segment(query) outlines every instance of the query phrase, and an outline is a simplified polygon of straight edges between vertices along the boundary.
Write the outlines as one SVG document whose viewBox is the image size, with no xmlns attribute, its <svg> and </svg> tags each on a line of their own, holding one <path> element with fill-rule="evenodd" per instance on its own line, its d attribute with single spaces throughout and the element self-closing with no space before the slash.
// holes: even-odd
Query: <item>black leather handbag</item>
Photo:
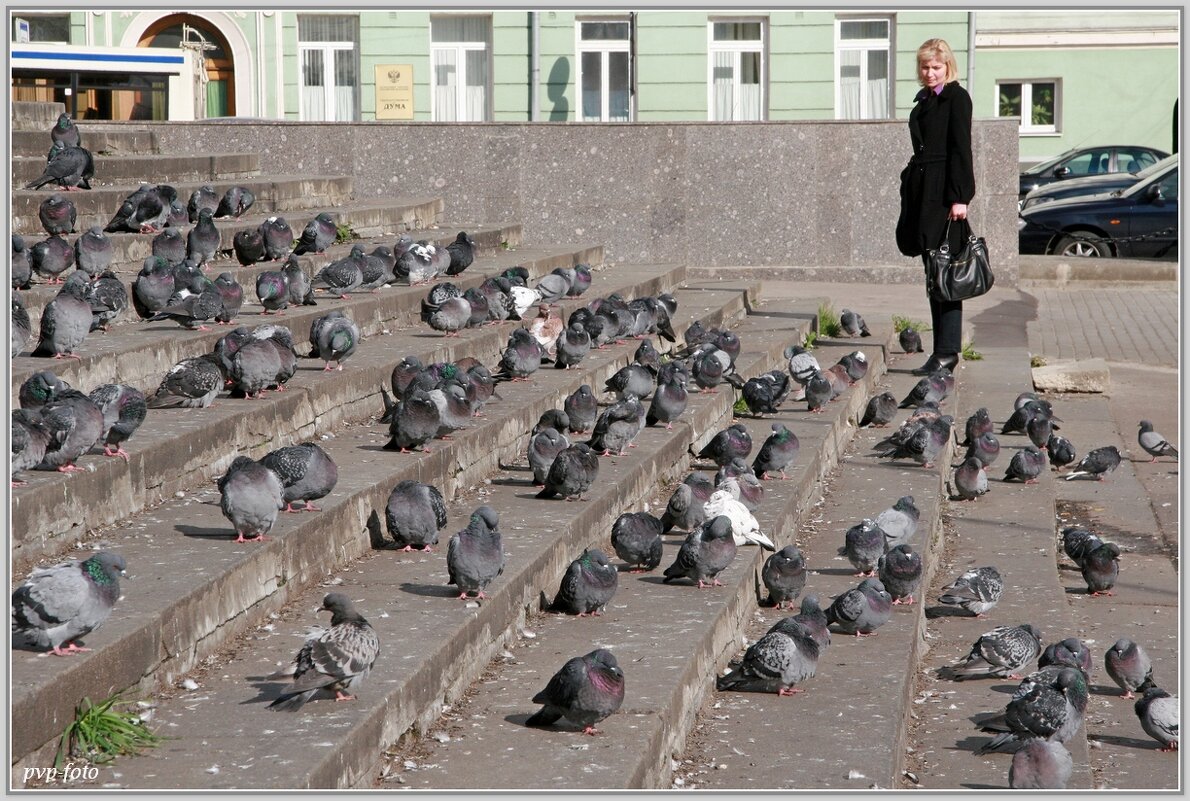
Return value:
<svg viewBox="0 0 1190 801">
<path fill-rule="evenodd" d="M 927 288 L 928 295 L 935 300 L 950 302 L 971 299 L 984 294 L 992 288 L 994 280 L 985 239 L 976 236 L 967 223 L 968 237 L 957 253 L 951 254 L 949 242 L 949 220 L 940 246 L 927 252 L 926 268 Z"/>
</svg>

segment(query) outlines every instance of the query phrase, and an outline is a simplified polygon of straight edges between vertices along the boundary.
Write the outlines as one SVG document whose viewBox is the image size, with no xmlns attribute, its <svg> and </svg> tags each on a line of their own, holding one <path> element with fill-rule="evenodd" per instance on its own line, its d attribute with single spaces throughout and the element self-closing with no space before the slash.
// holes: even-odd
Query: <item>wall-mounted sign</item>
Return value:
<svg viewBox="0 0 1190 801">
<path fill-rule="evenodd" d="M 413 66 L 406 64 L 400 65 L 376 65 L 375 70 L 376 103 L 375 116 L 377 120 L 414 120 L 413 89 Z"/>
</svg>

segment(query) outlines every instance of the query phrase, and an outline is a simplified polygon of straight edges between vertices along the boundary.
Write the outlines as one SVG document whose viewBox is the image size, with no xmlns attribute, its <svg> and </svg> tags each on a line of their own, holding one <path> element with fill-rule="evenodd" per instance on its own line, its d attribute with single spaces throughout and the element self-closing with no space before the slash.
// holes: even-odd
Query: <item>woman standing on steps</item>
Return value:
<svg viewBox="0 0 1190 801">
<path fill-rule="evenodd" d="M 967 238 L 969 227 L 966 222 L 968 205 L 975 193 L 971 139 L 972 102 L 968 92 L 957 82 L 958 70 L 954 53 L 943 39 L 929 39 L 917 51 L 918 79 L 923 88 L 917 95 L 909 120 L 913 155 L 901 176 L 901 211 L 896 230 L 898 249 L 907 256 L 919 256 L 941 245 L 949 221 L 963 221 L 948 228 L 951 253 L 958 253 Z M 940 367 L 955 368 L 961 351 L 962 302 L 939 302 L 930 297 L 933 338 L 932 354 L 926 363 L 912 372 L 922 376 Z"/>
</svg>

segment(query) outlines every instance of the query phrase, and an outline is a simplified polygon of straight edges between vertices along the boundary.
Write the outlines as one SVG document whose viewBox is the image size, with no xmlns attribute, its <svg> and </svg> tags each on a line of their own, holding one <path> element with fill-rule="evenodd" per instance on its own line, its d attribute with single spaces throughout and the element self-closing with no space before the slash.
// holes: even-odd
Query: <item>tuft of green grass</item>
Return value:
<svg viewBox="0 0 1190 801">
<path fill-rule="evenodd" d="M 733 406 L 733 414 L 738 415 L 743 415 L 749 413 L 749 409 L 747 403 L 741 395 L 736 401 Z"/>
<path fill-rule="evenodd" d="M 346 242 L 357 238 L 355 233 L 349 223 L 341 223 L 336 225 L 336 244 Z"/>
<path fill-rule="evenodd" d="M 108 762 L 118 756 L 137 754 L 143 749 L 157 746 L 164 738 L 149 731 L 137 715 L 125 709 L 132 702 L 121 699 L 118 693 L 95 705 L 86 697 L 76 708 L 75 718 L 68 725 L 62 735 L 54 766 L 59 768 L 66 755 L 87 759 L 94 763 Z"/>
<path fill-rule="evenodd" d="M 1047 362 L 1043 356 L 1033 355 L 1030 360 L 1030 364 L 1031 368 L 1037 368 L 1041 367 L 1046 366 Z"/>
<path fill-rule="evenodd" d="M 963 344 L 961 355 L 964 361 L 978 361 L 983 359 L 982 354 L 974 350 L 972 342 L 967 342 Z"/>
<path fill-rule="evenodd" d="M 918 332 L 928 331 L 932 328 L 921 321 L 916 320 L 900 315 L 892 315 L 895 332 L 899 334 L 907 328 L 911 327 Z"/>
<path fill-rule="evenodd" d="M 813 350 L 815 346 L 818 335 L 817 331 L 809 330 L 806 334 L 801 346 L 802 347 L 807 350 Z"/>
<path fill-rule="evenodd" d="M 511 246 L 508 240 L 502 239 L 499 244 L 500 248 L 505 251 L 510 250 Z"/>
<path fill-rule="evenodd" d="M 830 303 L 821 303 L 818 309 L 818 324 L 817 328 L 820 336 L 824 336 L 830 338 L 834 338 L 840 336 L 842 332 L 839 316 L 834 310 Z"/>
</svg>

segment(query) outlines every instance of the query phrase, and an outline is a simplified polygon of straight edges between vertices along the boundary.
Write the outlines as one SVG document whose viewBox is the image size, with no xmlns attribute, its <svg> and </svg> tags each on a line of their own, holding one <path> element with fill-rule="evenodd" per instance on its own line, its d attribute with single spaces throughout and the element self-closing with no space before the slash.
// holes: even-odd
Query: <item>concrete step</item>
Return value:
<svg viewBox="0 0 1190 801">
<path fill-rule="evenodd" d="M 56 122 L 59 115 L 65 111 L 65 104 L 58 102 L 13 101 L 10 110 L 13 130 L 37 130 L 43 128 L 47 131 Z"/>
<path fill-rule="evenodd" d="M 257 214 L 283 213 L 292 211 L 335 207 L 351 200 L 354 180 L 349 176 L 271 175 L 264 177 L 245 178 L 235 182 L 250 189 L 257 198 L 253 208 Z M 137 189 L 136 184 L 121 186 L 109 186 L 69 193 L 77 209 L 76 232 L 82 232 L 94 225 L 106 226 L 119 209 L 124 199 Z M 43 230 L 38 215 L 39 204 L 52 193 L 44 190 L 18 190 L 12 193 L 12 230 L 36 242 Z M 185 205 L 192 191 L 208 181 L 183 180 L 170 183 L 177 191 L 180 202 Z M 172 176 L 152 176 L 159 181 L 170 180 Z"/>
<path fill-rule="evenodd" d="M 436 484 L 449 499 L 470 492 L 451 513 L 452 522 L 469 515 L 476 487 L 504 463 L 522 458 L 528 430 L 544 410 L 553 408 L 582 382 L 597 386 L 631 358 L 635 342 L 596 352 L 571 371 L 542 370 L 527 384 L 501 384 L 500 396 L 486 406 L 484 421 L 432 446 L 432 454 L 386 454 L 379 449 L 387 437 L 384 426 L 369 424 L 345 428 L 321 443 L 341 467 L 339 487 L 323 501 L 321 514 L 285 515 L 266 542 L 249 547 L 229 545 L 216 494 L 209 490 L 129 521 L 129 527 L 108 535 L 143 577 L 154 577 L 140 593 L 127 593 L 120 613 L 90 639 L 95 651 L 77 660 L 39 661 L 38 657 L 21 655 L 16 671 L 22 726 L 13 751 L 27 756 L 61 731 L 61 721 L 84 689 L 99 698 L 115 687 L 169 685 L 204 664 L 225 660 L 227 648 L 256 651 L 257 628 L 308 590 L 332 573 L 387 566 L 386 592 L 391 601 L 394 576 L 437 584 L 418 566 L 425 554 L 373 554 L 369 519 L 385 505 L 389 491 L 400 479 L 416 478 Z M 479 624 L 461 604 L 447 607 L 453 614 L 452 637 L 439 625 L 426 626 L 419 636 L 431 639 L 425 646 L 408 649 L 409 658 L 425 661 L 403 663 L 406 678 L 418 672 L 424 677 L 405 689 L 429 694 L 426 703 L 439 693 L 438 684 L 464 665 L 452 666 L 450 647 L 488 649 L 487 638 L 460 634 L 459 625 L 471 632 L 506 629 L 526 588 L 513 591 L 510 569 L 492 596 L 501 599 L 483 607 Z M 681 289 L 676 325 L 701 317 L 710 326 L 743 315 L 745 286 L 733 292 L 702 293 Z M 645 459 L 651 467 L 626 488 L 613 481 L 601 482 L 600 493 L 612 499 L 625 492 L 637 491 L 685 447 L 676 441 Z M 447 340 L 421 354 L 426 359 L 456 358 L 472 352 L 470 341 Z M 550 504 L 553 514 L 597 517 L 607 505 L 596 498 L 585 504 Z M 509 518 L 531 513 L 528 504 L 518 511 L 506 506 L 502 528 L 512 533 L 519 524 Z M 159 521 L 168 521 L 189 537 L 156 537 Z M 408 600 L 428 608 L 437 592 L 427 588 Z M 202 572 L 168 570 L 181 559 L 204 566 Z M 263 774 L 250 781 L 257 786 L 289 786 Z M 393 658 L 404 651 L 394 635 L 385 651 Z M 250 688 L 226 681 L 225 690 L 256 695 Z M 281 637 L 263 646 L 290 649 L 289 637 Z M 255 723 L 293 723 L 254 713 Z M 244 781 L 228 770 L 219 781 Z M 519 478 L 509 492 L 523 493 L 525 488 Z M 481 485 L 485 493 L 501 486 L 499 481 Z M 408 353 L 393 351 L 389 367 Z M 278 760 L 270 760 L 283 774 L 291 770 Z M 247 633 L 252 642 L 238 642 L 237 635 Z M 268 448 L 263 446 L 251 449 L 256 457 Z M 177 774 L 182 787 L 191 777 Z M 409 705 L 406 715 L 419 714 Z"/>
<path fill-rule="evenodd" d="M 392 246 L 400 234 L 408 233 L 417 240 L 424 239 L 443 246 L 453 241 L 459 231 L 467 231 L 475 241 L 481 258 L 486 258 L 502 251 L 514 252 L 521 244 L 521 225 L 493 225 L 480 223 L 444 224 L 429 228 L 416 227 L 426 216 L 436 214 L 440 203 L 432 200 L 420 201 L 411 200 L 403 205 L 389 206 L 389 213 L 393 230 L 384 238 L 376 235 L 349 241 L 329 247 L 324 255 L 307 254 L 297 257 L 310 276 L 333 260 L 348 256 L 354 244 L 362 244 L 369 253 L 380 244 Z M 261 262 L 245 267 L 229 255 L 218 259 L 208 265 L 204 271 L 212 277 L 227 271 L 244 287 L 249 306 L 256 302 L 255 282 L 261 272 L 279 269 L 281 262 Z M 35 332 L 39 331 L 40 316 L 46 304 L 56 296 L 61 289 L 61 284 L 36 284 L 21 293 Z M 142 260 L 113 262 L 113 271 L 126 283 L 131 298 L 132 286 L 143 264 Z M 147 256 L 151 245 L 148 237 L 131 233 L 112 236 L 118 249 L 143 249 Z M 334 211 L 336 217 L 350 225 L 359 220 L 350 206 Z M 113 327 L 141 322 L 134 308 L 113 322 Z M 221 225 L 220 229 L 225 241 L 230 241 L 231 232 Z M 242 223 L 243 227 L 250 227 L 253 219 Z M 36 342 L 30 342 L 28 351 L 36 348 Z"/>
<path fill-rule="evenodd" d="M 89 150 L 95 157 L 121 155 L 150 155 L 158 152 L 155 134 L 150 130 L 120 127 L 99 127 L 84 121 L 79 124 L 82 146 Z M 13 130 L 11 141 L 13 156 L 40 157 L 44 159 L 53 143 L 49 131 L 56 122 L 57 114 L 46 125 L 44 130 Z"/>
<path fill-rule="evenodd" d="M 392 366 L 410 351 L 442 339 L 416 320 L 425 287 L 400 287 L 343 301 L 321 299 L 317 306 L 289 310 L 283 315 L 242 314 L 240 322 L 249 326 L 269 322 L 290 326 L 298 351 L 305 353 L 311 322 L 331 309 L 344 309 L 375 344 L 363 343 L 344 372 L 324 376 L 321 362 L 306 361 L 285 392 L 271 394 L 268 400 L 226 399 L 205 410 L 153 410 L 127 446 L 130 460 L 88 455 L 79 461 L 89 472 L 70 475 L 31 471 L 12 497 L 13 530 L 22 532 L 12 552 L 18 562 L 55 552 L 93 528 L 109 524 L 179 491 L 220 475 L 225 465 L 220 460 L 247 444 L 276 443 L 281 439 L 325 433 L 344 420 L 359 419 L 382 409 L 377 388 L 387 385 Z M 149 323 L 144 329 L 108 333 L 81 362 L 71 361 L 56 373 L 72 386 L 88 392 L 105 382 L 129 383 L 147 393 L 154 391 L 167 371 L 181 359 L 207 353 L 228 329 L 189 333 L 169 324 Z M 658 293 L 682 280 L 681 268 L 663 266 L 599 273 L 599 284 L 635 293 Z M 571 248 L 516 253 L 534 276 L 590 259 L 599 249 Z M 508 337 L 504 326 L 468 331 L 464 343 L 487 362 L 494 364 Z M 501 253 L 463 283 L 473 285 L 511 265 L 510 254 Z M 14 388 L 36 369 L 44 369 L 48 360 L 20 357 L 14 361 Z"/>
<path fill-rule="evenodd" d="M 153 154 L 117 155 L 101 155 L 93 153 L 95 176 L 91 181 L 92 187 L 123 186 L 137 183 L 149 176 L 168 175 L 172 181 L 227 181 L 259 177 L 259 153 L 223 153 L 200 156 L 169 156 Z M 13 158 L 11 181 L 14 189 L 23 189 L 25 185 L 41 176 L 46 166 L 45 154 Z M 52 182 L 41 187 L 40 192 L 62 191 L 56 184 Z M 69 193 L 72 199 L 87 190 Z M 184 206 L 189 198 L 179 197 Z"/>
</svg>

